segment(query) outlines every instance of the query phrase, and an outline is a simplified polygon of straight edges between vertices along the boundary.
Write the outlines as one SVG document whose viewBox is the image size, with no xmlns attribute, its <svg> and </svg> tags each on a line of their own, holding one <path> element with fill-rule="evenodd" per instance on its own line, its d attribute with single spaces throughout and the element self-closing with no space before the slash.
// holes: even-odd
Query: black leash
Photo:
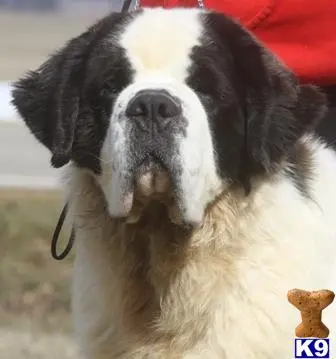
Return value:
<svg viewBox="0 0 336 359">
<path fill-rule="evenodd" d="M 63 208 L 63 209 L 57 223 L 51 242 L 51 254 L 53 258 L 59 261 L 65 258 L 70 252 L 73 246 L 73 244 L 75 240 L 75 230 L 73 226 L 71 232 L 68 242 L 68 243 L 65 248 L 64 251 L 59 254 L 57 252 L 57 246 L 59 238 L 60 233 L 64 223 L 66 216 L 68 213 L 69 202 L 67 202 Z"/>
<path fill-rule="evenodd" d="M 132 0 L 125 0 L 122 7 L 121 12 L 127 12 L 129 9 L 132 3 Z"/>
<path fill-rule="evenodd" d="M 70 252 L 73 246 L 73 245 L 75 238 L 75 231 L 73 226 L 72 229 L 66 248 L 59 255 L 57 252 L 57 245 L 59 240 L 59 236 L 66 217 L 68 210 L 69 202 L 67 202 L 64 207 L 61 213 L 55 229 L 54 233 L 52 237 L 51 248 L 51 253 L 53 258 L 57 260 L 63 260 Z"/>
</svg>

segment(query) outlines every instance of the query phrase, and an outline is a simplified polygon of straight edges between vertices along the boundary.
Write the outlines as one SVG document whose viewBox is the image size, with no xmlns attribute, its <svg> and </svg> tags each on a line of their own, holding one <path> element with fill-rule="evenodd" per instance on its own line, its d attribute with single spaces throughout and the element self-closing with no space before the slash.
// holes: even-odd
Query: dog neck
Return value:
<svg viewBox="0 0 336 359">
<path fill-rule="evenodd" d="M 141 219 L 135 223 L 128 223 L 123 219 L 113 219 L 109 216 L 104 196 L 92 176 L 82 171 L 73 170 L 71 174 L 72 181 L 71 194 L 77 244 L 77 254 L 82 265 L 78 265 L 78 270 L 89 270 L 94 279 L 94 285 L 99 287 L 105 299 L 97 305 L 106 306 L 104 313 L 113 313 L 106 321 L 115 325 L 120 333 L 126 332 L 145 337 L 164 346 L 169 346 L 174 340 L 174 350 L 182 352 L 181 346 L 193 347 L 199 339 L 212 334 L 211 328 L 223 328 L 222 315 L 216 317 L 216 313 L 226 311 L 224 298 L 230 293 L 237 290 L 240 267 L 248 250 L 256 240 L 258 216 L 266 216 L 268 206 L 277 206 L 277 182 L 289 184 L 285 166 L 283 171 L 268 180 L 256 181 L 252 185 L 251 193 L 247 197 L 242 189 L 231 189 L 222 194 L 216 201 L 207 208 L 202 226 L 196 229 L 187 229 L 172 223 L 163 205 L 154 204 L 147 207 Z"/>
<path fill-rule="evenodd" d="M 120 306 L 125 313 L 132 313 L 127 321 L 129 326 L 157 327 L 155 331 L 151 332 L 151 338 L 155 333 L 162 338 L 162 331 L 184 335 L 184 345 L 188 342 L 192 345 L 208 326 L 211 320 L 209 307 L 213 306 L 223 295 L 222 290 L 234 284 L 236 271 L 233 252 L 239 252 L 242 242 L 232 240 L 240 230 L 236 225 L 240 212 L 244 211 L 241 200 L 237 200 L 232 194 L 226 194 L 207 210 L 203 225 L 197 229 L 185 229 L 171 222 L 163 206 L 155 205 L 148 207 L 142 219 L 134 224 L 128 224 L 123 220 L 111 219 L 107 212 L 104 197 L 91 175 L 77 172 L 73 177 L 72 208 L 77 236 L 77 250 L 84 246 L 90 258 L 96 258 L 101 269 L 104 257 L 117 281 L 114 285 L 122 290 Z M 213 287 L 213 295 L 209 297 L 209 289 Z M 197 301 L 191 301 L 190 296 L 197 297 Z M 212 264 L 211 269 L 207 265 L 210 260 Z M 123 326 L 127 316 L 123 315 Z M 97 275 L 105 276 L 105 272 Z"/>
</svg>

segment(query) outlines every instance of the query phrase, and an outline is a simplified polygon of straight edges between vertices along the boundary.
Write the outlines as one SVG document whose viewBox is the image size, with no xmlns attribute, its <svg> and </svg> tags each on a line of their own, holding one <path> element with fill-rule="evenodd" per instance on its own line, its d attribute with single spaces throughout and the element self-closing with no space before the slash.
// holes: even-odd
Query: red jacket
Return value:
<svg viewBox="0 0 336 359">
<path fill-rule="evenodd" d="M 336 84 L 336 0 L 204 0 L 206 8 L 214 9 L 220 12 L 226 13 L 237 19 L 248 28 L 288 65 L 298 76 L 302 82 L 313 82 L 321 85 Z M 141 0 L 141 6 L 156 6 L 171 7 L 182 6 L 186 7 L 197 6 L 197 0 Z"/>
</svg>

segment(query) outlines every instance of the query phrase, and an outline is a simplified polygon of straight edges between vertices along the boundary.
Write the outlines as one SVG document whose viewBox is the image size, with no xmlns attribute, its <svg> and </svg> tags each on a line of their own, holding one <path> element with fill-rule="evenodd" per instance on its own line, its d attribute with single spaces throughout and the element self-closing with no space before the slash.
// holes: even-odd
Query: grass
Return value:
<svg viewBox="0 0 336 359">
<path fill-rule="evenodd" d="M 50 333 L 57 331 L 59 333 L 69 333 L 71 326 L 69 317 L 70 305 L 69 295 L 70 291 L 70 282 L 72 271 L 72 260 L 71 256 L 62 261 L 56 261 L 51 257 L 50 250 L 51 237 L 59 216 L 62 204 L 61 195 L 57 192 L 44 192 L 21 190 L 2 190 L 0 192 L 0 321 L 1 327 L 7 327 L 33 330 L 37 332 Z M 63 246 L 69 234 L 69 225 L 62 237 Z"/>
</svg>

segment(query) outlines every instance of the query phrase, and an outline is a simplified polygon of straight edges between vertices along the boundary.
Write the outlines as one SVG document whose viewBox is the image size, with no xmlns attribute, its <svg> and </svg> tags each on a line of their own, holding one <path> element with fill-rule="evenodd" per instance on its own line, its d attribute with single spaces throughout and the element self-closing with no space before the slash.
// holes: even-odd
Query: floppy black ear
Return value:
<svg viewBox="0 0 336 359">
<path fill-rule="evenodd" d="M 245 78 L 246 83 L 245 94 L 245 119 L 246 123 L 245 132 L 245 151 L 246 157 L 245 170 L 250 174 L 272 171 L 282 159 L 289 155 L 294 146 L 301 137 L 313 131 L 327 110 L 325 95 L 315 85 L 305 85 L 299 84 L 295 76 L 276 58 L 264 48 L 256 43 L 242 51 L 248 52 L 242 58 L 240 66 L 244 69 L 241 73 Z"/>
<path fill-rule="evenodd" d="M 12 92 L 12 102 L 27 125 L 36 138 L 50 150 L 52 154 L 51 162 L 54 167 L 60 167 L 69 162 L 71 154 L 71 150 L 74 137 L 74 130 L 79 107 L 79 90 L 80 70 L 82 58 L 81 56 L 83 49 L 83 36 L 71 40 L 62 50 L 50 57 L 38 70 L 30 72 L 23 78 L 14 83 L 14 88 Z"/>
<path fill-rule="evenodd" d="M 272 171 L 281 160 L 286 157 L 300 138 L 305 134 L 313 130 L 326 111 L 326 99 L 323 93 L 316 87 L 312 85 L 300 85 L 294 75 L 280 61 L 246 30 L 238 23 L 221 14 L 211 13 L 207 20 L 218 41 L 217 45 L 223 55 L 224 59 L 230 59 L 230 69 L 234 72 L 233 76 L 244 118 L 244 126 L 238 126 L 240 135 L 244 136 L 240 176 L 247 178 L 253 175 Z M 241 121 L 241 119 L 236 119 L 232 121 Z"/>
<path fill-rule="evenodd" d="M 38 70 L 30 72 L 23 78 L 14 83 L 14 88 L 12 92 L 12 102 L 25 122 L 37 139 L 51 151 L 52 155 L 51 163 L 55 167 L 61 167 L 71 160 L 75 132 L 78 116 L 81 116 L 82 99 L 86 75 L 86 69 L 89 62 L 91 52 L 97 47 L 105 45 L 100 41 L 117 29 L 130 16 L 123 13 L 111 13 L 90 27 L 80 35 L 72 39 L 59 51 L 49 58 Z"/>
</svg>

